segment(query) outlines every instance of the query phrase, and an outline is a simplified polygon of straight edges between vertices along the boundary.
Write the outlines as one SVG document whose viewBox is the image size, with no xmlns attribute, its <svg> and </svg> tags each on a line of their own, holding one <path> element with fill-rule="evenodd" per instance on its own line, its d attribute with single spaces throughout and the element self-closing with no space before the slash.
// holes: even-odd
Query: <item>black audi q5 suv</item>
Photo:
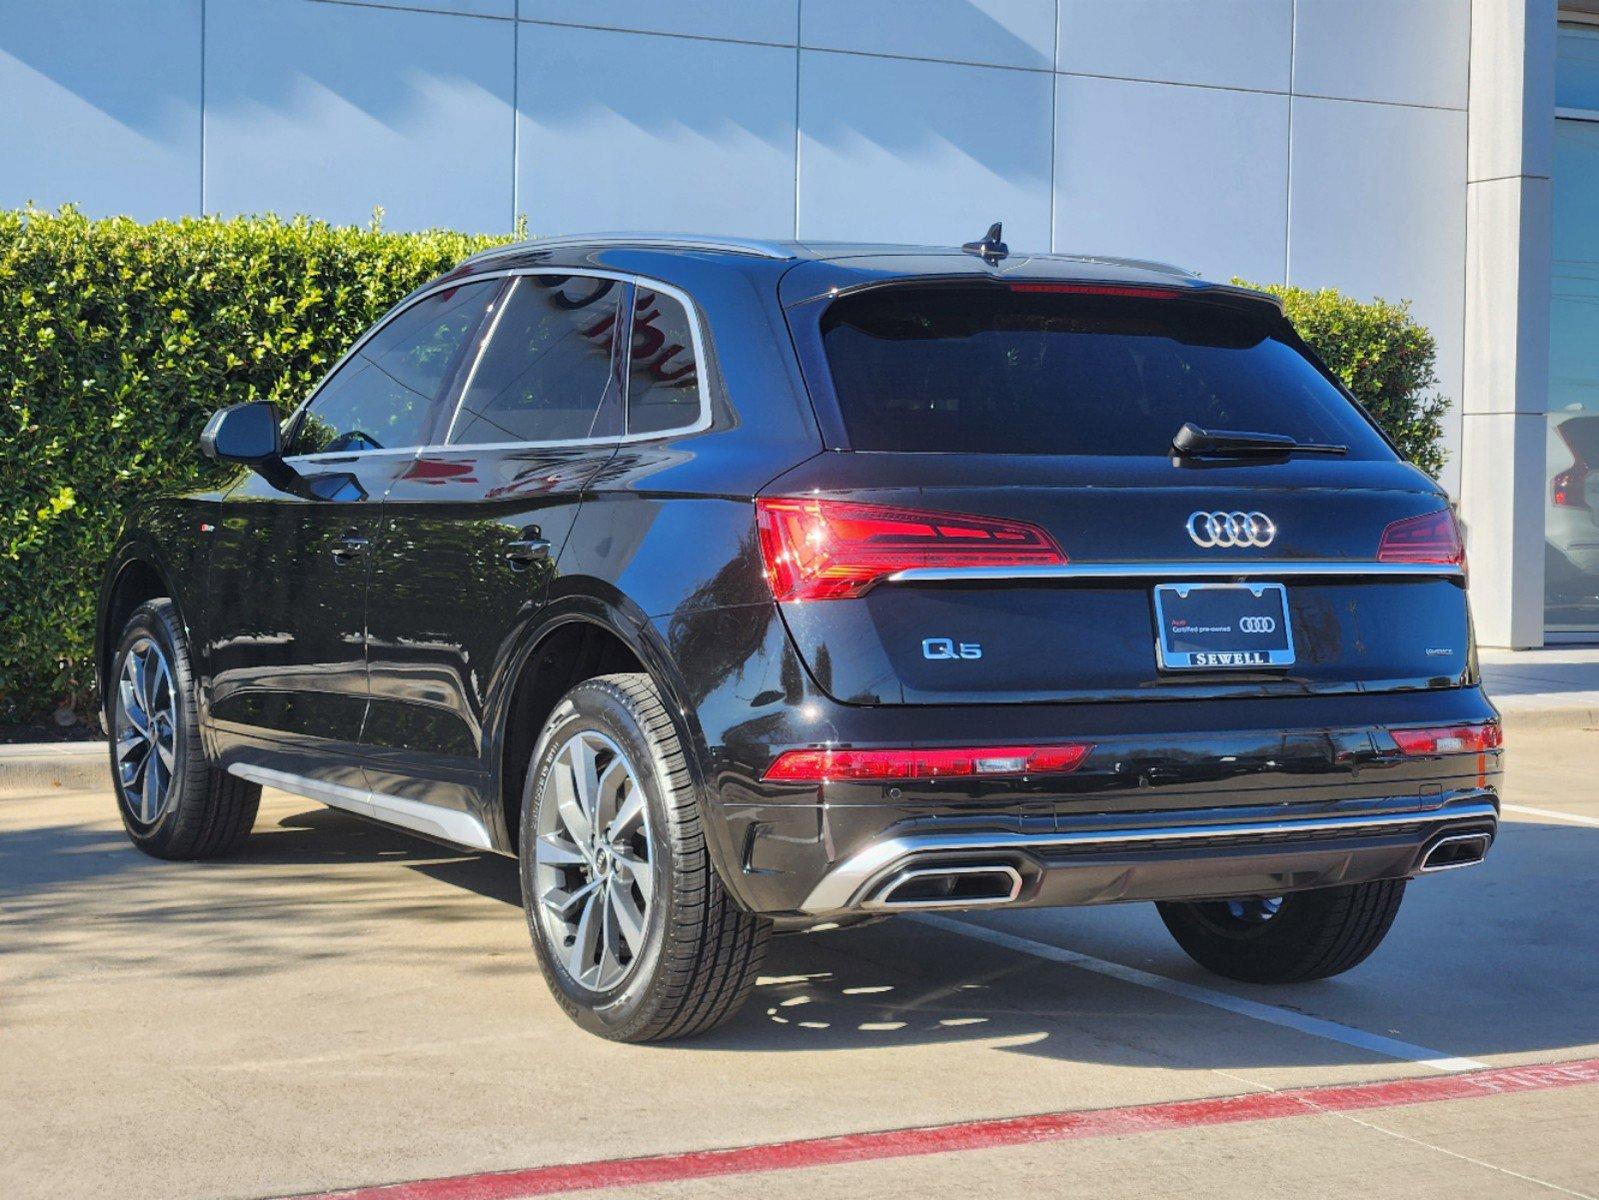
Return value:
<svg viewBox="0 0 1599 1200">
<path fill-rule="evenodd" d="M 751 988 L 772 933 L 915 912 L 1154 901 L 1177 942 L 1202 965 L 1235 979 L 1287 983 L 1346 971 L 1382 941 L 1412 877 L 1480 862 L 1496 834 L 1502 735 L 1475 665 L 1461 536 L 1444 492 L 1408 463 L 1296 334 L 1274 298 L 1143 261 L 1006 252 L 996 236 L 964 249 L 783 243 L 639 235 L 537 240 L 482 253 L 411 294 L 366 333 L 292 414 L 255 402 L 217 412 L 201 438 L 207 455 L 238 468 L 224 487 L 145 503 L 130 512 L 107 569 L 97 644 L 121 815 L 136 845 L 166 859 L 218 856 L 241 843 L 267 785 L 458 846 L 516 856 L 533 944 L 556 999 L 586 1029 L 628 1042 L 695 1034 L 728 1019 Z"/>
</svg>

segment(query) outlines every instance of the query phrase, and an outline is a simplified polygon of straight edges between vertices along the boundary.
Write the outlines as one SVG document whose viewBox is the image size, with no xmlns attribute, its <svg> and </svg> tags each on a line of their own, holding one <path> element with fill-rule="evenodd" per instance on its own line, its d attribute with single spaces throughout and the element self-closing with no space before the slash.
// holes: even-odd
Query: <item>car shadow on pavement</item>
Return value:
<svg viewBox="0 0 1599 1200">
<path fill-rule="evenodd" d="M 372 937 L 462 973 L 519 970 L 537 987 L 533 954 L 488 960 L 467 940 L 409 935 L 410 922 L 521 922 L 517 864 L 503 856 L 462 853 L 343 813 L 319 809 L 267 818 L 237 855 L 207 864 L 160 863 L 138 854 L 114 827 L 61 824 L 0 830 L 0 939 L 35 951 L 34 977 L 48 975 L 50 953 L 69 953 L 87 900 L 98 928 L 140 931 L 105 954 L 109 963 L 209 976 L 294 970 L 298 961 L 368 955 Z M 1149 905 L 957 915 L 958 919 L 1458 1055 L 1525 1055 L 1554 1059 L 1599 1042 L 1599 831 L 1560 823 L 1507 822 L 1487 865 L 1413 884 L 1389 941 L 1364 965 L 1337 979 L 1293 987 L 1252 988 L 1216 979 L 1191 964 L 1166 937 Z M 978 1041 L 1002 1050 L 1069 1060 L 1219 1067 L 1387 1061 L 1355 1046 L 1246 1024 L 1247 1019 L 913 920 L 899 919 L 865 927 L 777 937 L 746 1010 L 724 1029 L 664 1051 L 785 1052 Z M 212 962 L 188 967 L 178 936 L 204 936 Z M 412 884 L 385 865 L 404 868 L 428 882 Z"/>
</svg>

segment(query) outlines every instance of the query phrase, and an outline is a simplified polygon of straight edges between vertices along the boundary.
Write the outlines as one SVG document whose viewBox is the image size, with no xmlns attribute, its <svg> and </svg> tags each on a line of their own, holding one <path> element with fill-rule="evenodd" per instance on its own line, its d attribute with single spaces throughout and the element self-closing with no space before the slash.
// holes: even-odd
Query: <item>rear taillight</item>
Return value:
<svg viewBox="0 0 1599 1200">
<path fill-rule="evenodd" d="M 1502 730 L 1498 722 L 1489 723 L 1408 729 L 1393 729 L 1389 731 L 1400 750 L 1406 755 L 1428 755 L 1482 753 L 1502 746 Z"/>
<path fill-rule="evenodd" d="M 1585 463 L 1578 462 L 1571 467 L 1556 474 L 1552 479 L 1552 504 L 1557 507 L 1586 510 L 1590 508 L 1586 498 L 1586 480 L 1590 470 Z"/>
<path fill-rule="evenodd" d="M 1400 563 L 1442 563 L 1463 565 L 1465 555 L 1459 530 L 1452 512 L 1445 508 L 1437 512 L 1391 522 L 1383 531 L 1378 551 L 1378 561 Z"/>
<path fill-rule="evenodd" d="M 1059 744 L 1055 745 L 921 749 L 803 749 L 784 752 L 771 765 L 762 778 L 776 782 L 818 783 L 834 780 L 899 780 L 940 778 L 1067 774 L 1077 769 L 1091 748 L 1089 744 Z"/>
<path fill-rule="evenodd" d="M 1068 560 L 1047 533 L 1033 525 L 1001 519 L 905 509 L 843 501 L 799 498 L 763 498 L 756 501 L 760 545 L 774 595 L 779 601 L 847 598 L 861 595 L 875 583 L 899 571 L 921 567 L 996 567 L 1063 564 Z"/>
</svg>

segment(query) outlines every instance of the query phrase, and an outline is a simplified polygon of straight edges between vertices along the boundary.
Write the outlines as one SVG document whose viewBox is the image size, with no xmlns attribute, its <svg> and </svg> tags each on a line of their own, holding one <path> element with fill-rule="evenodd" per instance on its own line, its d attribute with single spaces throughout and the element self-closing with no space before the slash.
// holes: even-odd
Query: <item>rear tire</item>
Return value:
<svg viewBox="0 0 1599 1200">
<path fill-rule="evenodd" d="M 544 977 L 560 1006 L 583 1028 L 611 1040 L 637 1043 L 702 1034 L 730 1019 L 746 1000 L 767 951 L 770 923 L 735 907 L 710 861 L 685 753 L 655 683 L 642 672 L 600 676 L 578 684 L 558 703 L 538 739 L 524 788 L 519 847 L 524 908 Z"/>
<path fill-rule="evenodd" d="M 190 656 L 184 631 L 171 601 L 163 598 L 145 603 L 129 617 L 112 659 L 105 708 L 110 740 L 111 768 L 119 809 L 129 839 L 143 852 L 162 859 L 190 860 L 220 857 L 236 849 L 253 828 L 261 789 L 212 767 L 203 749 Z"/>
<path fill-rule="evenodd" d="M 1405 891 L 1405 880 L 1386 880 L 1286 894 L 1273 912 L 1270 901 L 1157 902 L 1160 916 L 1176 941 L 1198 964 L 1219 975 L 1251 983 L 1296 983 L 1331 977 L 1355 967 L 1377 948 L 1393 923 Z"/>
</svg>

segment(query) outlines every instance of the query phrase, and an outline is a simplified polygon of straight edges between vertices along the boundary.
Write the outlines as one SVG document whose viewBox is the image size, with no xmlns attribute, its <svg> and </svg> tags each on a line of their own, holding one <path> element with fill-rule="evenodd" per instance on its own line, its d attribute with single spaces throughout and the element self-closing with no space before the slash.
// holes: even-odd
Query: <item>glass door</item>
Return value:
<svg viewBox="0 0 1599 1200">
<path fill-rule="evenodd" d="M 1546 629 L 1551 635 L 1599 633 L 1599 26 L 1562 25 L 1558 39 L 1556 151 L 1553 186 L 1553 265 L 1550 384 L 1547 444 L 1549 478 L 1546 490 Z"/>
</svg>

